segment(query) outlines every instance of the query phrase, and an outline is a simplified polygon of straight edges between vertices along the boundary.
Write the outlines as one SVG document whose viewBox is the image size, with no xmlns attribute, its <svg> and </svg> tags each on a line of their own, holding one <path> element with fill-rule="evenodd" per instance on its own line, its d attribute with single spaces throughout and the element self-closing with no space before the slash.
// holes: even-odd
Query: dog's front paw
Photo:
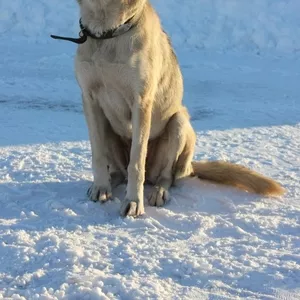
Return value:
<svg viewBox="0 0 300 300">
<path fill-rule="evenodd" d="M 95 202 L 99 201 L 101 202 L 105 202 L 111 199 L 112 199 L 112 195 L 111 188 L 110 186 L 104 187 L 93 183 L 89 189 L 88 188 L 87 194 L 90 199 L 91 200 Z"/>
<path fill-rule="evenodd" d="M 120 214 L 123 218 L 124 217 L 128 216 L 137 217 L 144 214 L 144 206 L 143 201 L 133 201 L 125 199 L 121 206 Z"/>
</svg>

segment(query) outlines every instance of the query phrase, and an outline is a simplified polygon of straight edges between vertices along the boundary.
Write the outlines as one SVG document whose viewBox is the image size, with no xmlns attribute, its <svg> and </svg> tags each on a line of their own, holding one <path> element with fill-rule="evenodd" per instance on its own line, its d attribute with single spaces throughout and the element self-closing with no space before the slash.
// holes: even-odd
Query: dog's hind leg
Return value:
<svg viewBox="0 0 300 300">
<path fill-rule="evenodd" d="M 195 134 L 190 124 L 188 114 L 184 107 L 180 112 L 176 113 L 169 121 L 163 133 L 160 137 L 149 144 L 146 177 L 148 181 L 154 185 L 154 189 L 149 198 L 149 204 L 152 206 L 163 206 L 169 199 L 168 191 L 175 180 L 183 177 L 190 176 L 192 172 L 191 163 L 193 157 L 195 142 Z"/>
</svg>

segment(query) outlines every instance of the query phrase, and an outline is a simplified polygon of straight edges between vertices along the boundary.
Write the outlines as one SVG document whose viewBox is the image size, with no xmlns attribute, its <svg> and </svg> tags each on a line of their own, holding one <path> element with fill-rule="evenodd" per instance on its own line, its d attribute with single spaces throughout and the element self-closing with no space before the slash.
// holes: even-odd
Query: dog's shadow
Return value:
<svg viewBox="0 0 300 300">
<path fill-rule="evenodd" d="M 92 182 L 86 181 L 76 181 L 74 182 L 51 182 L 23 184 L 18 185 L 12 184 L 8 184 L 0 185 L 0 204 L 1 208 L 0 217 L 4 219 L 13 219 L 18 221 L 10 226 L 20 229 L 44 230 L 48 227 L 61 227 L 68 230 L 74 230 L 76 226 L 103 225 L 107 224 L 118 225 L 126 225 L 126 219 L 121 218 L 119 214 L 121 203 L 124 199 L 125 195 L 125 185 L 123 184 L 114 189 L 113 194 L 114 199 L 103 204 L 93 202 L 88 199 L 86 192 Z M 196 212 L 202 215 L 207 215 L 228 214 L 233 213 L 238 209 L 239 205 L 259 200 L 261 197 L 242 192 L 232 188 L 213 184 L 193 178 L 183 180 L 170 190 L 170 200 L 163 208 L 149 207 L 147 199 L 152 190 L 152 186 L 145 186 L 145 215 L 137 219 L 149 219 L 167 226 L 166 220 L 180 214 L 190 215 Z"/>
</svg>

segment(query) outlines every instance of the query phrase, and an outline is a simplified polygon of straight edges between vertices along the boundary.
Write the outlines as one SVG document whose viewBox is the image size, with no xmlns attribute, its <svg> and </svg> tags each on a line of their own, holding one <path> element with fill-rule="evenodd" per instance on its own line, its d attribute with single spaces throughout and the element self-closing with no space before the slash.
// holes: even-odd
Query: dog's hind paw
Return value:
<svg viewBox="0 0 300 300">
<path fill-rule="evenodd" d="M 149 198 L 148 202 L 150 206 L 154 206 L 161 207 L 165 205 L 169 200 L 169 194 L 167 190 L 162 187 L 155 187 Z"/>
<path fill-rule="evenodd" d="M 124 201 L 121 206 L 120 215 L 123 217 L 131 216 L 133 217 L 137 217 L 144 214 L 144 205 L 142 201 L 136 201 L 124 200 Z"/>
<path fill-rule="evenodd" d="M 103 203 L 111 199 L 112 199 L 112 195 L 111 188 L 109 187 L 104 187 L 93 183 L 89 189 L 88 188 L 87 194 L 91 201 L 97 202 L 99 201 Z"/>
</svg>

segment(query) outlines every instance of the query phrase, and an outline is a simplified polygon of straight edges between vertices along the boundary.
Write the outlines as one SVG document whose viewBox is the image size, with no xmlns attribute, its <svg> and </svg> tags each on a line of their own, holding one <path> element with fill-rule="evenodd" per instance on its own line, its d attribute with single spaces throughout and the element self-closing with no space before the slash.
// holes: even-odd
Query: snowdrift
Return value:
<svg viewBox="0 0 300 300">
<path fill-rule="evenodd" d="M 161 16 L 165 28 L 170 35 L 176 48 L 207 49 L 225 52 L 240 51 L 254 53 L 265 53 L 296 54 L 300 48 L 300 20 L 299 16 L 300 6 L 300 0 L 254 0 L 250 1 L 242 0 L 187 0 L 183 1 L 177 0 L 151 0 Z M 20 39 L 38 43 L 50 43 L 49 34 L 53 33 L 68 34 L 78 34 L 78 10 L 75 0 L 41 0 L 37 1 L 27 0 L 0 1 L 0 38 L 11 40 Z"/>
</svg>

